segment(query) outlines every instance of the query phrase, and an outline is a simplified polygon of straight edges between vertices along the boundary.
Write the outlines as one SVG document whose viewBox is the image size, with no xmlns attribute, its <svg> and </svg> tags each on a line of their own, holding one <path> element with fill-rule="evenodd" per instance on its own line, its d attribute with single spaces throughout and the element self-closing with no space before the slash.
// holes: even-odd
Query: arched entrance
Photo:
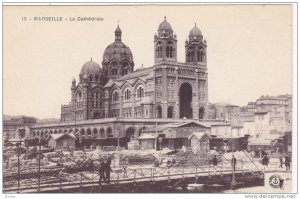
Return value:
<svg viewBox="0 0 300 199">
<path fill-rule="evenodd" d="M 129 142 L 131 140 L 129 139 L 136 138 L 134 136 L 135 128 L 133 127 L 129 127 L 126 131 L 126 137 Z"/>
<path fill-rule="evenodd" d="M 159 104 L 159 106 L 157 106 L 156 110 L 157 114 L 156 112 L 157 115 L 157 118 L 162 118 L 162 108 Z"/>
<path fill-rule="evenodd" d="M 171 106 L 169 107 L 168 108 L 168 113 L 167 114 L 168 118 L 173 118 L 173 107 Z"/>
<path fill-rule="evenodd" d="M 112 129 L 109 127 L 106 129 L 106 132 L 107 136 L 105 137 L 109 138 L 113 137 Z"/>
<path fill-rule="evenodd" d="M 204 117 L 204 108 L 202 107 L 200 108 L 199 109 L 199 119 L 203 119 Z"/>
<path fill-rule="evenodd" d="M 191 85 L 187 83 L 183 83 L 180 88 L 179 92 L 180 100 L 180 118 L 184 118 L 184 117 L 188 118 L 192 118 L 192 108 L 191 104 L 192 100 L 192 89 Z"/>
</svg>

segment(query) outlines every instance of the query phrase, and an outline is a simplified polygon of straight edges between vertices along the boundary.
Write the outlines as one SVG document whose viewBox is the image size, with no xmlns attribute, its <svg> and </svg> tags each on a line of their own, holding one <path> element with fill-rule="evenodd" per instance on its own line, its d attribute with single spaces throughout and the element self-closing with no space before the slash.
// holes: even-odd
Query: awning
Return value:
<svg viewBox="0 0 300 199">
<path fill-rule="evenodd" d="M 144 134 L 142 135 L 138 138 L 136 138 L 140 140 L 149 139 L 156 139 L 156 137 L 149 134 Z"/>
</svg>

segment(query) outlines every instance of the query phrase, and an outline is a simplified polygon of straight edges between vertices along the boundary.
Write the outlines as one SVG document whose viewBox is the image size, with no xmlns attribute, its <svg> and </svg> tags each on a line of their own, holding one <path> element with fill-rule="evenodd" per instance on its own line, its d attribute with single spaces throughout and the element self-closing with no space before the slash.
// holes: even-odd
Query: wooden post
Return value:
<svg viewBox="0 0 300 199">
<path fill-rule="evenodd" d="M 169 184 L 171 180 L 170 177 L 170 171 L 168 166 L 168 172 L 167 170 L 168 176 L 168 182 Z"/>
<path fill-rule="evenodd" d="M 241 161 L 242 171 L 242 175 L 246 174 L 244 173 L 244 169 L 243 164 L 244 166 L 243 161 L 242 159 Z"/>
<path fill-rule="evenodd" d="M 117 174 L 117 182 L 119 185 L 119 171 Z"/>
<path fill-rule="evenodd" d="M 59 177 L 60 181 L 60 193 L 62 189 L 62 177 L 60 173 Z"/>
<path fill-rule="evenodd" d="M 223 176 L 222 168 L 223 168 L 221 163 L 221 167 L 220 172 L 222 178 Z"/>
<path fill-rule="evenodd" d="M 40 173 L 41 159 L 40 161 L 41 157 L 41 147 L 40 138 L 39 140 L 39 145 L 38 160 L 38 190 L 36 191 L 40 192 L 40 177 L 41 177 Z"/>
<path fill-rule="evenodd" d="M 207 156 L 208 164 L 208 177 L 210 178 L 211 177 L 210 174 L 210 163 L 209 156 Z"/>
<path fill-rule="evenodd" d="M 82 175 L 83 175 L 81 171 L 80 176 L 80 193 L 82 190 Z"/>
</svg>

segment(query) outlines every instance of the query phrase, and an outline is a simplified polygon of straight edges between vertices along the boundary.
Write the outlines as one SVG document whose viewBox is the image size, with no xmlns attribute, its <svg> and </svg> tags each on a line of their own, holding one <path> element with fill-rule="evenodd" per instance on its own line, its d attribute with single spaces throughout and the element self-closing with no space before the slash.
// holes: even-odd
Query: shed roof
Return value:
<svg viewBox="0 0 300 199">
<path fill-rule="evenodd" d="M 76 139 L 76 137 L 71 133 L 64 133 L 62 134 L 51 134 L 47 139 L 47 140 L 51 137 L 52 137 L 55 139 L 53 140 L 57 140 L 65 136 L 72 137 L 70 138 Z"/>
<path fill-rule="evenodd" d="M 199 140 L 200 140 L 204 137 L 203 136 L 207 135 L 211 140 L 211 136 L 209 135 L 205 132 L 194 132 L 187 138 L 190 139 L 194 136 Z"/>
<path fill-rule="evenodd" d="M 148 134 L 144 134 L 142 135 L 138 138 L 139 140 L 148 139 L 155 139 L 156 137 L 152 135 Z"/>
</svg>

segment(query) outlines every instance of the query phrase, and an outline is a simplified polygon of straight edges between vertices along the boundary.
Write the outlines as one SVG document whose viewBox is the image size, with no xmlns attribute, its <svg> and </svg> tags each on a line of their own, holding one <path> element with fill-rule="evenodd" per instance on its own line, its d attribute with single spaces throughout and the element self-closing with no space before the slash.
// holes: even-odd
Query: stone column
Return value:
<svg viewBox="0 0 300 199">
<path fill-rule="evenodd" d="M 82 99 L 83 97 L 83 104 L 84 105 L 80 106 L 80 109 L 82 109 L 82 106 L 84 107 L 83 110 L 83 118 L 79 120 L 87 120 L 89 118 L 88 114 L 89 106 L 88 101 L 89 103 L 88 87 L 89 86 L 85 83 L 83 86 Z"/>
<path fill-rule="evenodd" d="M 119 113 L 119 117 L 123 118 L 123 97 L 122 93 L 119 93 L 119 99 L 120 107 L 119 111 L 121 111 Z"/>
<path fill-rule="evenodd" d="M 166 93 L 168 92 L 167 79 L 166 70 L 166 66 L 163 66 L 162 75 L 162 118 L 167 118 L 167 102 L 166 104 L 167 100 Z"/>
<path fill-rule="evenodd" d="M 199 73 L 197 72 L 199 72 L 197 68 L 194 73 L 196 78 L 195 82 L 195 86 L 194 87 L 195 91 L 193 91 L 193 95 L 195 94 L 195 96 L 193 96 L 193 102 L 192 101 L 193 107 L 193 119 L 199 119 L 199 94 L 201 87 L 199 90 L 199 75 L 198 77 Z"/>
<path fill-rule="evenodd" d="M 132 104 L 131 110 L 132 114 L 131 117 L 135 118 L 135 95 L 134 88 L 133 88 L 131 96 L 131 100 Z"/>
<path fill-rule="evenodd" d="M 179 80 L 178 75 L 178 67 L 176 67 L 175 70 L 176 79 L 175 82 L 175 96 L 174 96 L 176 100 L 176 103 L 174 107 L 175 112 L 174 117 L 175 118 L 177 118 L 177 120 L 180 116 L 180 106 L 179 99 L 180 101 L 179 96 L 179 84 L 178 80 L 179 82 L 178 78 Z"/>
</svg>

